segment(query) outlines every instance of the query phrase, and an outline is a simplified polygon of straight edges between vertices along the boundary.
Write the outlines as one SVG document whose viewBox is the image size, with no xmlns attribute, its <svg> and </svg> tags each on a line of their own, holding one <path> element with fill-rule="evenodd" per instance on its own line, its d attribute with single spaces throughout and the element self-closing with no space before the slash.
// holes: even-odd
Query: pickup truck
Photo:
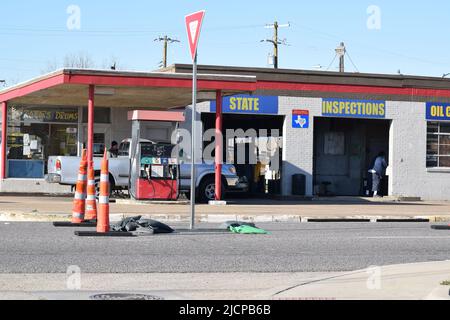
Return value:
<svg viewBox="0 0 450 320">
<path fill-rule="evenodd" d="M 57 156 L 51 156 L 48 160 L 48 172 L 46 179 L 48 183 L 58 183 L 62 185 L 76 186 L 79 165 L 81 158 L 77 157 Z M 109 158 L 109 171 L 111 191 L 117 189 L 127 190 L 129 186 L 130 158 L 130 154 L 129 150 L 131 143 L 131 139 L 125 139 L 120 144 L 118 158 Z M 201 164 L 196 164 L 196 194 L 198 201 L 203 202 L 214 200 L 215 194 L 215 165 L 203 163 Z M 226 193 L 235 192 L 248 192 L 248 183 L 245 177 L 241 178 L 236 175 L 236 168 L 232 165 L 224 164 L 222 170 L 222 188 Z M 189 195 L 190 191 L 190 179 L 191 167 L 190 163 L 182 163 L 180 166 L 180 192 Z M 94 168 L 97 177 L 100 170 L 101 161 L 101 157 L 94 157 Z M 141 140 L 144 142 L 152 142 L 148 140 Z"/>
</svg>

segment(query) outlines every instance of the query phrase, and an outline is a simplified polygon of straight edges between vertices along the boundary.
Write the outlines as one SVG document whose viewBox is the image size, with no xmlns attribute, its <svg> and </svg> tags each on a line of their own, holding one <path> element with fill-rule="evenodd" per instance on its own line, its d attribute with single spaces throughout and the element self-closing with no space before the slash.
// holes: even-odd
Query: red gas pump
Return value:
<svg viewBox="0 0 450 320">
<path fill-rule="evenodd" d="M 168 143 L 154 142 L 151 136 L 142 136 L 142 132 L 147 132 L 148 122 L 152 122 L 159 121 L 177 123 L 184 121 L 184 114 L 180 112 L 140 111 L 135 111 L 129 114 L 129 119 L 133 121 L 132 126 L 132 142 L 130 148 L 130 182 L 129 189 L 131 197 L 137 200 L 176 200 L 179 196 L 179 157 L 178 146 Z"/>
<path fill-rule="evenodd" d="M 139 148 L 139 177 L 136 182 L 136 187 L 135 198 L 138 200 L 177 200 L 179 195 L 178 188 L 179 183 L 178 174 L 179 170 L 178 165 L 178 161 L 173 153 L 177 146 L 160 144 L 154 144 L 150 142 L 141 142 Z"/>
</svg>

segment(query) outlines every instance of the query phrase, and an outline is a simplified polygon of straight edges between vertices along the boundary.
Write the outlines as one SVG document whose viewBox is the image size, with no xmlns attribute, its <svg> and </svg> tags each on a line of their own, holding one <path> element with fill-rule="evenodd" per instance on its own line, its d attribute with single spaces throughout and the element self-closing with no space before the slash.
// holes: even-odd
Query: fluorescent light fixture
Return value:
<svg viewBox="0 0 450 320">
<path fill-rule="evenodd" d="M 115 90 L 114 88 L 104 87 L 96 87 L 95 90 L 95 95 L 98 95 L 111 96 L 115 94 Z"/>
<path fill-rule="evenodd" d="M 216 93 L 214 92 L 198 92 L 197 96 L 198 100 L 215 100 L 216 98 Z"/>
</svg>

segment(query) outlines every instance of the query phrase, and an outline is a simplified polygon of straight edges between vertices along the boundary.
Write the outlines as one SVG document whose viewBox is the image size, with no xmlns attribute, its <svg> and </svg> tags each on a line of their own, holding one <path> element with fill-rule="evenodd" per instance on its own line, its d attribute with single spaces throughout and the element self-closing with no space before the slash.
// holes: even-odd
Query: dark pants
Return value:
<svg viewBox="0 0 450 320">
<path fill-rule="evenodd" d="M 374 192 L 378 192 L 379 194 L 380 189 L 380 185 L 382 178 L 382 176 L 377 173 L 373 173 L 372 176 L 372 191 Z"/>
</svg>

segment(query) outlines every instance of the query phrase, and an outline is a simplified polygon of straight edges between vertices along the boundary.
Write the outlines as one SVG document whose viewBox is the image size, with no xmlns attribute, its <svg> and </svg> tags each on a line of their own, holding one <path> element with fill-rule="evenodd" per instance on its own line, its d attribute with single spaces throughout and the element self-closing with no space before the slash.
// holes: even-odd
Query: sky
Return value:
<svg viewBox="0 0 450 320">
<path fill-rule="evenodd" d="M 157 37 L 167 35 L 182 42 L 169 45 L 169 63 L 191 63 L 184 20 L 186 14 L 205 9 L 206 14 L 198 51 L 200 64 L 264 67 L 268 67 L 268 56 L 272 51 L 272 44 L 260 42 L 273 36 L 273 30 L 265 27 L 276 20 L 281 24 L 289 23 L 291 27 L 279 28 L 280 39 L 286 39 L 287 45 L 280 46 L 279 68 L 337 71 L 338 65 L 334 50 L 341 42 L 345 42 L 348 53 L 346 60 L 346 71 L 395 74 L 400 70 L 401 74 L 440 76 L 450 72 L 450 24 L 448 20 L 450 2 L 443 0 L 415 1 L 359 0 L 335 1 L 328 0 L 302 1 L 229 0 L 225 1 L 192 1 L 180 0 L 148 1 L 130 0 L 126 1 L 48 0 L 33 1 L 25 0 L 0 2 L 0 80 L 4 79 L 10 85 L 38 76 L 61 64 L 65 56 L 82 54 L 91 57 L 98 69 L 108 67 L 112 61 L 117 61 L 119 69 L 149 71 L 157 69 L 162 59 L 162 44 L 154 41 Z M 76 6 L 80 11 L 79 19 L 73 20 L 74 16 L 70 6 Z M 74 27 L 73 21 L 80 21 L 79 29 Z"/>
</svg>

